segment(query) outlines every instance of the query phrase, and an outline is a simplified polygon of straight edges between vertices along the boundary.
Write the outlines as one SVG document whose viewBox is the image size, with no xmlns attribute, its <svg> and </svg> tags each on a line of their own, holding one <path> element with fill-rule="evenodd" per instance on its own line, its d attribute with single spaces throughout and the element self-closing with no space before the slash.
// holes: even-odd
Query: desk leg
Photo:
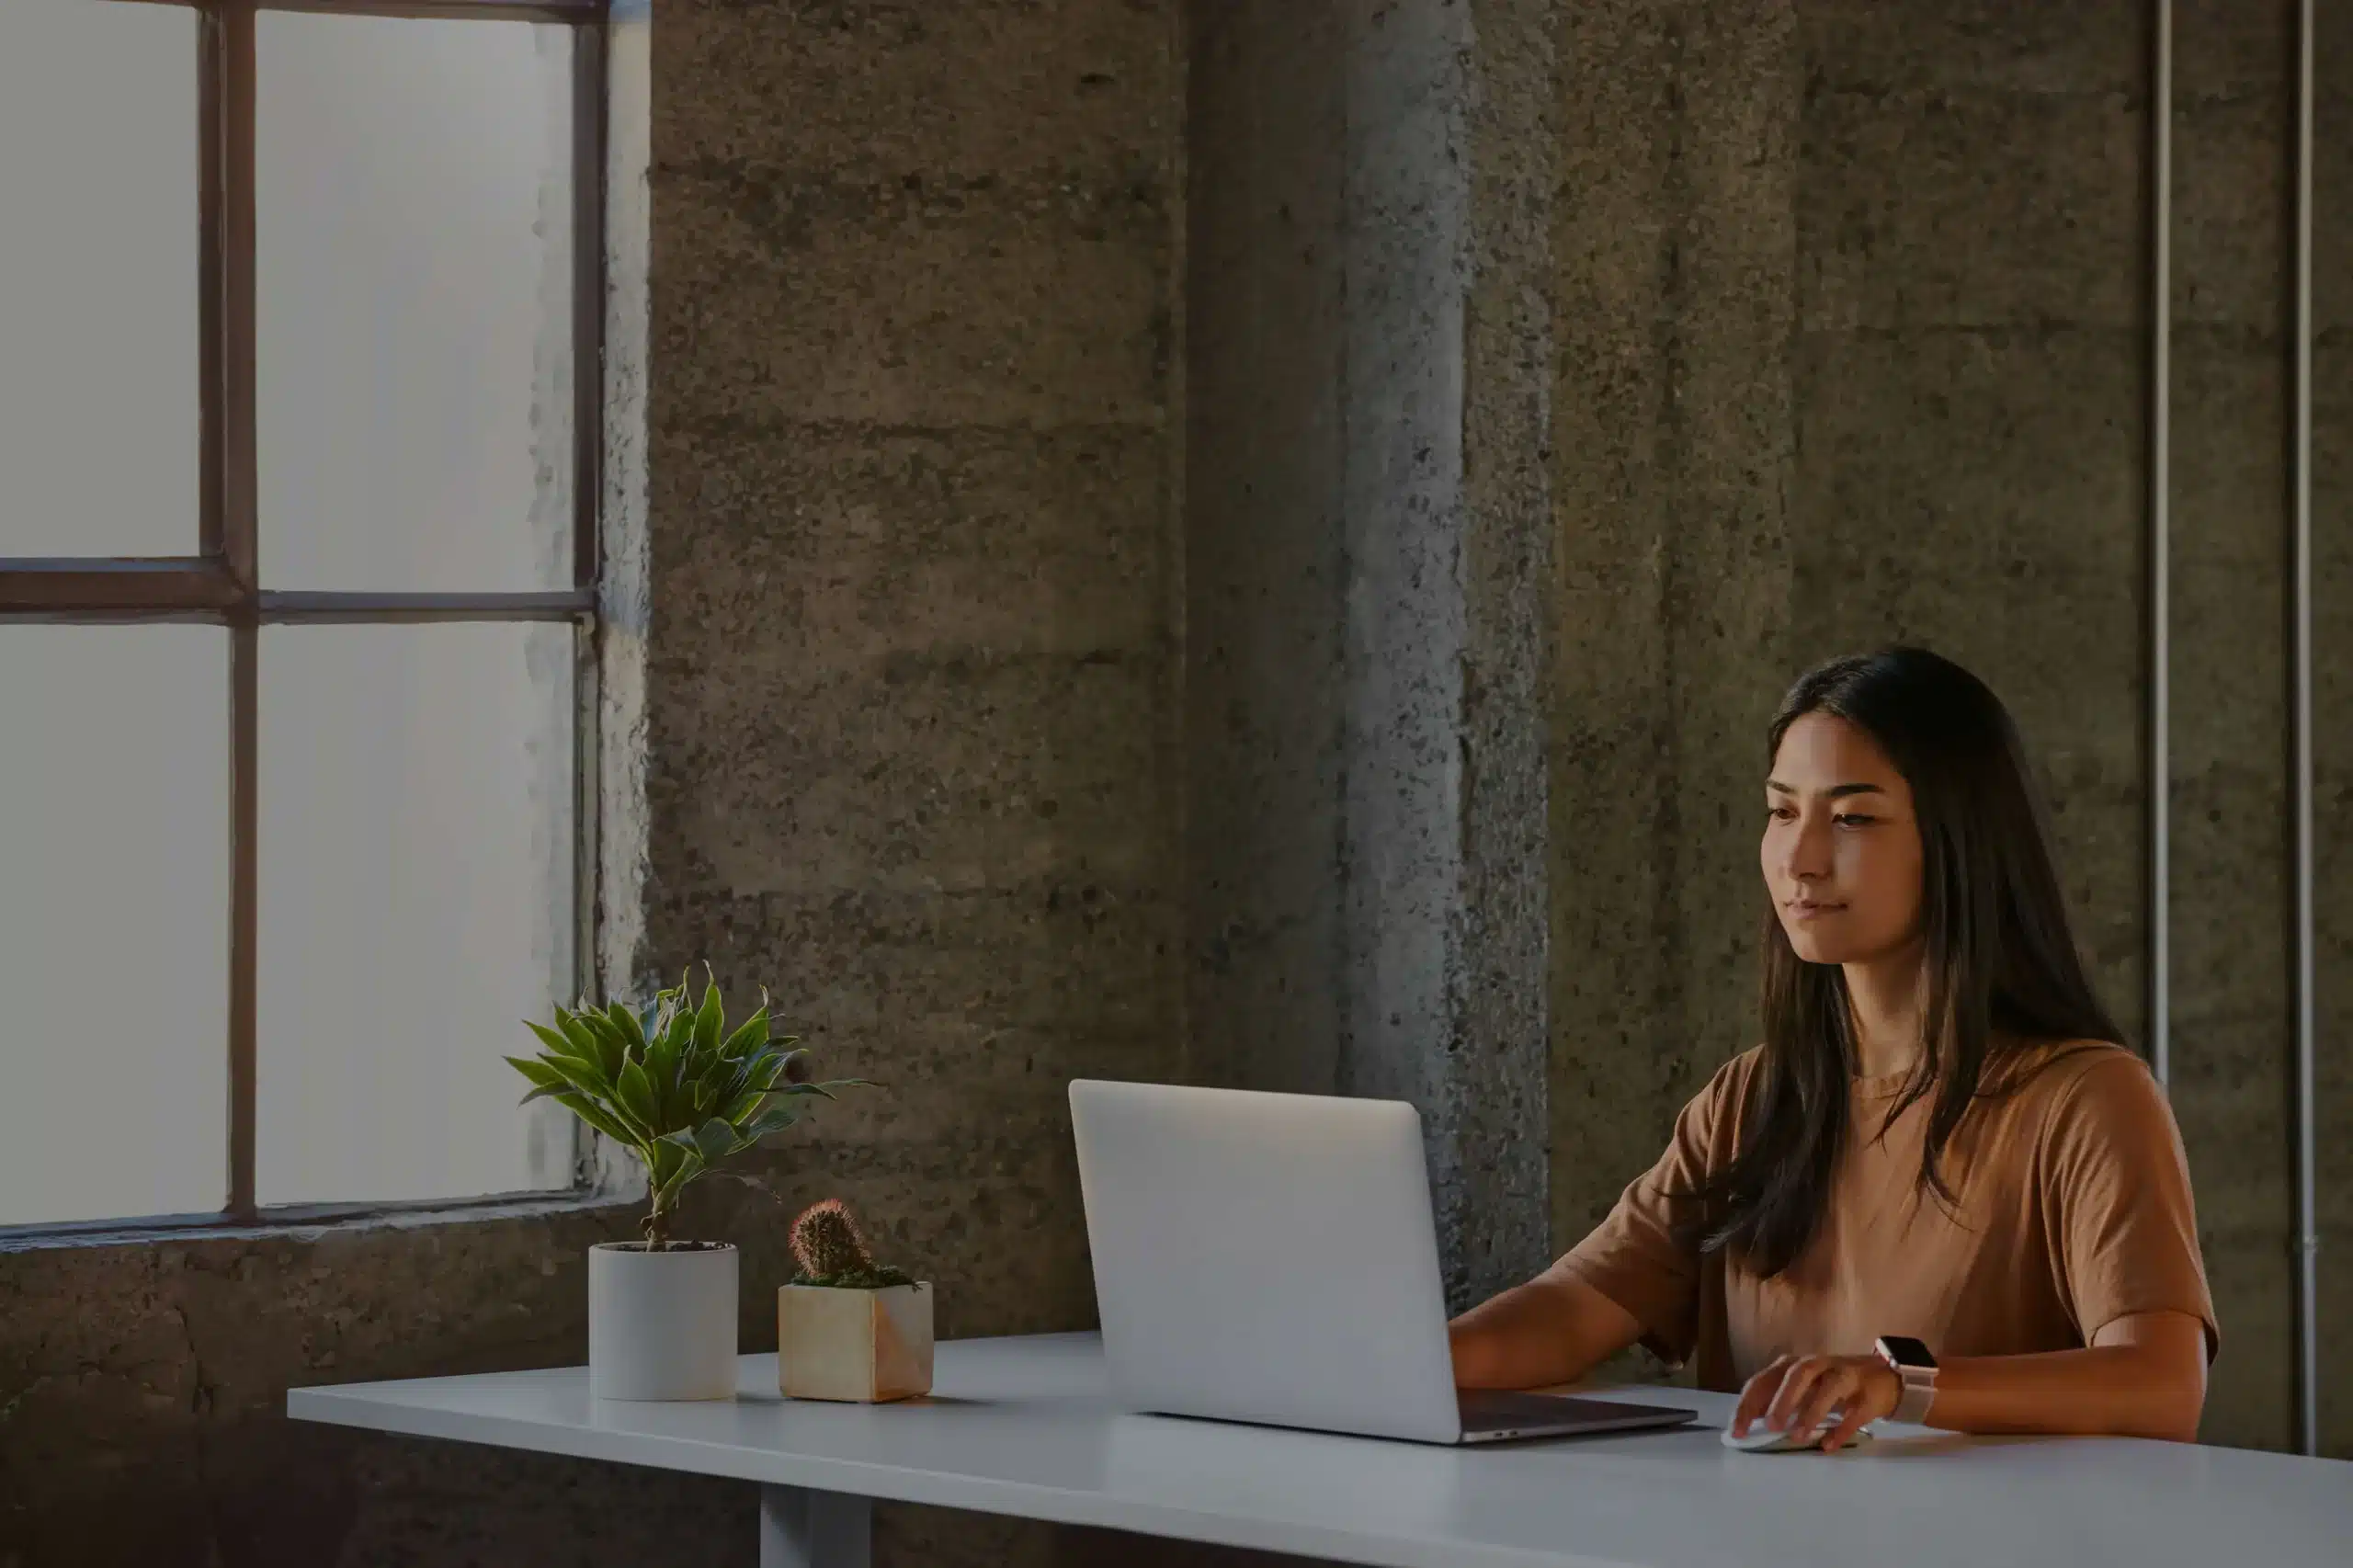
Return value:
<svg viewBox="0 0 2353 1568">
<path fill-rule="evenodd" d="M 870 1568 L 871 1500 L 867 1497 L 778 1485 L 761 1486 L 759 1568 Z"/>
</svg>

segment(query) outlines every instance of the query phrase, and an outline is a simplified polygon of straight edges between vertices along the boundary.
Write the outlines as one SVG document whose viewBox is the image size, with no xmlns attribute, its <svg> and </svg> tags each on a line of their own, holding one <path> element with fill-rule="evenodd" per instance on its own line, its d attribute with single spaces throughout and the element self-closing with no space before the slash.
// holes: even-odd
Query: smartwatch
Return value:
<svg viewBox="0 0 2353 1568">
<path fill-rule="evenodd" d="M 1879 1356 L 1897 1373 L 1902 1384 L 1902 1396 L 1891 1418 L 1899 1422 L 1916 1425 L 1924 1423 L 1934 1398 L 1938 1362 L 1924 1342 L 1915 1337 L 1891 1335 L 1881 1336 L 1874 1346 Z"/>
</svg>

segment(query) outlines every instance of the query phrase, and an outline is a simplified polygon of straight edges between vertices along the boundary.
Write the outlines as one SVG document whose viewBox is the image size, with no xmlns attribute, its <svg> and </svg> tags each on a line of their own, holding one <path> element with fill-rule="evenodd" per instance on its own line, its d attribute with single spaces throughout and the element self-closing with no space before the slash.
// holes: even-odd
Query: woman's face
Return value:
<svg viewBox="0 0 2353 1568">
<path fill-rule="evenodd" d="M 1761 842 L 1761 869 L 1785 933 L 1799 960 L 1821 964 L 1870 962 L 1905 951 L 1918 937 L 1922 898 L 1922 849 L 1908 784 L 1865 731 L 1834 715 L 1816 711 L 1798 718 L 1784 733 L 1766 785 L 1767 821 Z"/>
</svg>

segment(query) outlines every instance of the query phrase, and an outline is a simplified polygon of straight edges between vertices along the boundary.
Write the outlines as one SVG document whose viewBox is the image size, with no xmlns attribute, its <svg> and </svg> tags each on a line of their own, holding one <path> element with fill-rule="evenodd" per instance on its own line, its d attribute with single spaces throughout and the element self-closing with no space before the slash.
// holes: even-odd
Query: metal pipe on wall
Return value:
<svg viewBox="0 0 2353 1568">
<path fill-rule="evenodd" d="M 2300 0 L 2294 169 L 2291 483 L 2292 632 L 2290 712 L 2292 767 L 2295 1035 L 2297 1365 L 2302 1451 L 2310 1456 L 2319 1453 L 2317 1301 L 2318 1247 L 2315 1171 L 2315 976 L 2312 577 L 2313 192 L 2314 148 L 2314 0 Z"/>
<path fill-rule="evenodd" d="M 2171 0 L 2154 0 L 2151 102 L 2152 224 L 2149 445 L 2148 769 L 2148 910 L 2147 1036 L 2153 1070 L 2161 1085 L 2170 1083 L 2169 606 L 2169 444 L 2172 20 Z"/>
</svg>

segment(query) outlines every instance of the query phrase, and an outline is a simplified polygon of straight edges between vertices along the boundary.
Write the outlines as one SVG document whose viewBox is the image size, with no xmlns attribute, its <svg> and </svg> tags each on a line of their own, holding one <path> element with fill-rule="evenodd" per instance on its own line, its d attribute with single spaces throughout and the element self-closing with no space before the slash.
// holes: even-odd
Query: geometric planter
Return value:
<svg viewBox="0 0 2353 1568">
<path fill-rule="evenodd" d="M 881 1403 L 929 1393 L 933 1379 L 933 1292 L 926 1284 L 912 1284 L 876 1290 L 787 1285 L 779 1290 L 779 1387 L 790 1398 Z"/>
<path fill-rule="evenodd" d="M 592 1397 L 609 1400 L 667 1401 L 733 1399 L 735 1390 L 739 1252 L 731 1244 L 649 1253 L 642 1243 L 594 1244 L 589 1253 L 589 1380 Z"/>
</svg>

